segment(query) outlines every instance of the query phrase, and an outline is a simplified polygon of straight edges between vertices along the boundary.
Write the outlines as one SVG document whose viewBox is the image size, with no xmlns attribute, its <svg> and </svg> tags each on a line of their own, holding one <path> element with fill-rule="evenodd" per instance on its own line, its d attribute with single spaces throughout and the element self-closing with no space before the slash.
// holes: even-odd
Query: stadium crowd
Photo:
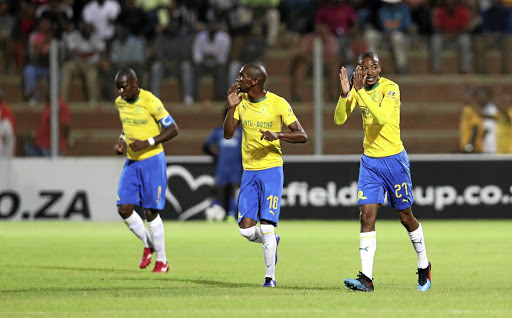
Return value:
<svg viewBox="0 0 512 318">
<path fill-rule="evenodd" d="M 54 38 L 60 39 L 62 89 L 61 94 L 65 100 L 69 94 L 69 78 L 78 73 L 84 80 L 89 101 L 92 105 L 99 99 L 112 100 L 111 79 L 116 70 L 125 66 L 133 67 L 146 81 L 150 89 L 158 95 L 163 77 L 174 76 L 180 78 L 183 102 L 190 103 L 198 100 L 198 82 L 203 75 L 210 74 L 215 77 L 215 99 L 224 99 L 226 90 L 237 75 L 241 64 L 261 60 L 266 51 L 278 47 L 282 30 L 293 35 L 298 51 L 294 65 L 300 69 L 311 53 L 311 35 L 326 27 L 331 32 L 325 35 L 327 64 L 353 66 L 355 56 L 367 49 L 375 51 L 388 48 L 392 54 L 396 73 L 407 74 L 407 53 L 411 47 L 419 47 L 430 51 L 432 73 L 441 72 L 441 52 L 447 48 L 456 48 L 459 55 L 459 72 L 464 73 L 472 71 L 472 53 L 478 54 L 474 71 L 485 72 L 486 53 L 490 47 L 503 48 L 502 52 L 508 52 L 512 27 L 512 1 L 508 0 L 186 0 L 92 0 L 88 1 L 58 0 L 0 0 L 0 40 L 4 72 L 23 73 L 24 95 L 29 102 L 40 102 L 36 83 L 38 79 L 48 77 L 48 61 L 49 41 Z M 510 60 L 503 54 L 503 72 L 510 72 Z M 305 71 L 293 69 L 293 77 L 301 79 Z M 96 90 L 95 83 L 99 79 L 101 90 Z"/>
<path fill-rule="evenodd" d="M 49 49 L 52 38 L 59 40 L 60 96 L 64 101 L 69 100 L 71 78 L 82 80 L 88 104 L 93 108 L 101 101 L 112 101 L 115 97 L 113 78 L 117 70 L 123 67 L 133 68 L 139 76 L 142 84 L 160 98 L 163 79 L 175 76 L 179 81 L 183 104 L 191 104 L 200 100 L 200 79 L 208 75 L 214 77 L 214 100 L 225 101 L 227 89 L 237 76 L 241 66 L 249 62 L 262 63 L 267 52 L 285 45 L 292 48 L 290 80 L 293 101 L 304 100 L 298 84 L 309 73 L 314 37 L 323 37 L 324 59 L 329 78 L 327 83 L 330 99 L 335 100 L 339 94 L 336 79 L 339 66 L 343 65 L 351 72 L 355 66 L 355 56 L 366 50 L 380 51 L 389 50 L 395 73 L 408 75 L 408 52 L 412 49 L 428 51 L 430 71 L 434 74 L 442 72 L 442 52 L 446 49 L 456 49 L 459 73 L 486 73 L 487 51 L 496 47 L 501 54 L 501 69 L 504 74 L 511 71 L 511 60 L 506 57 L 512 42 L 512 0 L 88 0 L 0 0 L 0 72 L 21 76 L 23 96 L 31 106 L 44 103 L 39 81 L 49 79 Z"/>
</svg>

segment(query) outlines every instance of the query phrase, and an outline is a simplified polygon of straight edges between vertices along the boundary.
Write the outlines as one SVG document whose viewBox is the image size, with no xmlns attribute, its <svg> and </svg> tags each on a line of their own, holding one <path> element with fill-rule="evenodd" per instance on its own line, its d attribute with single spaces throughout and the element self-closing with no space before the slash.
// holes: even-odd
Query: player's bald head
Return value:
<svg viewBox="0 0 512 318">
<path fill-rule="evenodd" d="M 137 76 L 134 70 L 130 68 L 124 68 L 120 70 L 119 70 L 116 75 L 115 77 L 115 81 L 119 80 L 128 81 L 126 82 L 133 80 L 138 80 Z"/>
<path fill-rule="evenodd" d="M 267 76 L 267 75 L 266 71 L 264 67 L 260 65 L 252 63 L 248 64 L 246 64 L 243 68 L 246 73 L 250 78 L 255 79 L 262 85 L 266 82 Z"/>
<path fill-rule="evenodd" d="M 360 54 L 357 59 L 357 63 L 360 65 L 362 65 L 365 58 L 369 58 L 373 59 L 376 63 L 380 64 L 378 55 L 375 52 L 371 51 L 367 51 Z"/>
</svg>

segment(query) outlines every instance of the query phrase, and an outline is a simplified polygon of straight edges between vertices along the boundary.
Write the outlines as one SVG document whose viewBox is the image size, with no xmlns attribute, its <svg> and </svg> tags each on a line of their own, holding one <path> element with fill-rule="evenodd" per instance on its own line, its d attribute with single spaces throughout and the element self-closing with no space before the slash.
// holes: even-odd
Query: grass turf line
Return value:
<svg viewBox="0 0 512 318">
<path fill-rule="evenodd" d="M 377 249 L 374 269 L 375 293 L 360 293 L 347 290 L 343 284 L 343 278 L 354 278 L 360 268 L 358 246 L 358 221 L 291 221 L 283 220 L 277 230 L 281 237 L 276 289 L 263 289 L 264 268 L 261 245 L 248 242 L 239 235 L 236 225 L 223 223 L 189 222 L 166 222 L 166 248 L 171 268 L 169 273 L 157 275 L 150 273 L 155 261 L 144 271 L 137 268 L 143 246 L 121 221 L 112 223 L 60 222 L 0 222 L 0 316 L 5 317 L 82 317 L 139 317 L 143 315 L 158 315 L 182 317 L 221 317 L 230 316 L 259 317 L 266 314 L 281 317 L 337 317 L 367 314 L 382 317 L 512 317 L 512 275 L 509 269 L 512 258 L 509 246 L 512 241 L 512 221 L 422 221 L 429 258 L 433 265 L 433 284 L 430 291 L 422 293 L 416 291 L 416 276 L 417 259 L 406 232 L 398 221 L 377 221 Z"/>
</svg>

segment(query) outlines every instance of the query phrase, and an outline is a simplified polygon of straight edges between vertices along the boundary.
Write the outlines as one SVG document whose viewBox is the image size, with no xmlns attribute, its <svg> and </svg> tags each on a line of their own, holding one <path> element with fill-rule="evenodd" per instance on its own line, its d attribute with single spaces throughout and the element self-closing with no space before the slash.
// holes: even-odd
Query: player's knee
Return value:
<svg viewBox="0 0 512 318">
<path fill-rule="evenodd" d="M 255 239 L 256 235 L 255 236 L 256 226 L 251 226 L 253 227 L 245 228 L 239 228 L 240 232 L 241 235 L 250 241 L 252 241 Z"/>
<path fill-rule="evenodd" d="M 125 219 L 131 216 L 133 212 L 133 208 L 131 206 L 125 205 L 119 205 L 118 208 L 118 212 L 120 216 L 124 219 Z"/>
</svg>

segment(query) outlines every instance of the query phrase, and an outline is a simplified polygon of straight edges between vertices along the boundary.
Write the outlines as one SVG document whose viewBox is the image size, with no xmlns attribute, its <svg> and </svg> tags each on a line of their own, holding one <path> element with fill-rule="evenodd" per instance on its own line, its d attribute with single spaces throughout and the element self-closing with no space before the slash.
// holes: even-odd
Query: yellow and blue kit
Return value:
<svg viewBox="0 0 512 318">
<path fill-rule="evenodd" d="M 358 204 L 383 203 L 385 191 L 388 197 L 388 204 L 400 211 L 411 206 L 413 202 L 412 185 L 409 160 L 400 137 L 400 110 L 401 104 L 399 86 L 391 80 L 381 77 L 376 85 L 369 89 L 363 88 L 358 91 L 353 87 L 346 98 L 340 97 L 336 107 L 334 119 L 336 124 L 340 125 L 344 123 L 357 104 L 361 111 L 363 121 L 364 139 L 363 143 L 364 153 L 361 159 L 358 186 Z"/>
<path fill-rule="evenodd" d="M 145 208 L 161 210 L 165 207 L 165 194 L 167 187 L 166 162 L 163 145 L 157 144 L 136 152 L 127 146 L 127 159 L 121 173 L 118 189 L 117 205 L 126 204 L 132 204 L 141 206 Z M 141 88 L 137 99 L 129 102 L 119 97 L 115 100 L 115 104 L 119 112 L 126 144 L 129 145 L 133 139 L 144 140 L 159 135 L 162 127 L 167 128 L 175 122 L 164 107 L 161 101 L 150 92 Z"/>
</svg>

